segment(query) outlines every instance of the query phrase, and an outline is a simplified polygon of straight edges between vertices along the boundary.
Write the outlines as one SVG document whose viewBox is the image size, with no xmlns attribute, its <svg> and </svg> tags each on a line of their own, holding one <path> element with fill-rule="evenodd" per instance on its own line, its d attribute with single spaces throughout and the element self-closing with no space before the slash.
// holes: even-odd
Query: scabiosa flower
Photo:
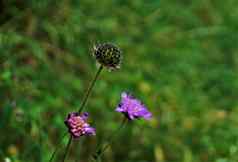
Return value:
<svg viewBox="0 0 238 162">
<path fill-rule="evenodd" d="M 68 128 L 69 133 L 75 138 L 77 138 L 84 135 L 95 135 L 95 129 L 91 127 L 90 126 L 87 122 L 88 114 L 89 113 L 84 113 L 80 115 L 78 112 L 71 112 L 73 113 L 69 113 L 67 119 L 66 118 L 65 123 Z"/>
<path fill-rule="evenodd" d="M 125 92 L 124 91 L 121 95 L 121 101 L 117 108 L 116 109 L 117 112 L 121 112 L 122 113 L 130 120 L 132 120 L 138 118 L 143 118 L 148 120 L 149 119 L 153 116 L 152 115 L 143 104 L 141 101 L 135 98 L 131 95 Z"/>
<path fill-rule="evenodd" d="M 93 54 L 98 62 L 102 65 L 106 67 L 110 70 L 112 70 L 119 69 L 120 67 L 121 60 L 122 56 L 121 55 L 121 51 L 118 47 L 113 44 L 109 43 L 101 43 L 103 44 L 98 44 L 94 46 L 94 49 Z"/>
</svg>

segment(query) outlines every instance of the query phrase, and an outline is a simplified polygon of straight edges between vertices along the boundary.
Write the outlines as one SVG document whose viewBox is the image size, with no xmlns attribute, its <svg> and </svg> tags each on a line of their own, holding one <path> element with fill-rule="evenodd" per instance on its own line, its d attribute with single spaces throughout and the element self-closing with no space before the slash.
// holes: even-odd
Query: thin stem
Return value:
<svg viewBox="0 0 238 162">
<path fill-rule="evenodd" d="M 75 151 L 76 149 L 78 153 L 79 152 L 78 156 L 80 156 L 80 154 L 81 146 L 79 142 L 78 141 L 75 145 Z M 74 162 L 79 162 L 81 160 L 78 158 L 76 158 Z M 83 140 L 83 139 L 82 138 L 82 140 Z M 81 143 L 82 143 L 82 142 L 81 141 Z M 77 154 L 76 153 L 76 155 L 77 155 Z"/>
<path fill-rule="evenodd" d="M 72 135 L 71 135 L 69 139 L 63 156 L 62 162 L 64 162 L 66 158 L 69 151 L 70 145 L 71 143 L 73 138 Z"/>
<path fill-rule="evenodd" d="M 87 90 L 87 91 L 83 99 L 83 101 L 78 111 L 80 114 L 86 104 L 87 101 L 92 90 L 92 89 L 94 86 L 99 75 L 103 68 L 103 66 L 101 65 L 98 70 L 95 76 Z M 61 143 L 64 138 L 67 134 L 66 132 L 63 137 L 60 141 L 58 145 L 52 154 L 50 159 L 49 162 L 53 162 L 52 161 L 55 155 L 58 150 L 58 147 Z M 67 146 L 64 154 L 63 161 L 64 162 L 65 159 L 69 150 L 70 145 L 72 141 L 72 136 L 69 137 L 71 138 L 69 138 Z"/>
<path fill-rule="evenodd" d="M 114 131 L 108 139 L 108 141 L 106 145 L 102 148 L 101 149 L 102 145 L 101 147 L 102 144 L 98 146 L 95 156 L 95 159 L 97 162 L 100 161 L 101 157 L 106 150 L 112 143 L 116 136 L 116 135 L 120 134 L 119 133 L 122 129 L 126 123 L 127 119 L 125 116 L 124 118 L 120 125 L 117 129 L 118 130 Z"/>
<path fill-rule="evenodd" d="M 101 64 L 95 76 L 87 90 L 86 94 L 83 99 L 83 101 L 78 111 L 80 114 L 86 104 L 87 100 L 89 97 L 91 90 L 92 92 L 92 88 L 93 88 L 98 77 L 103 68 L 103 67 Z"/>
<path fill-rule="evenodd" d="M 125 117 L 122 122 L 120 126 L 118 128 L 113 134 L 108 141 L 107 145 L 105 146 L 104 147 L 102 150 L 101 154 L 103 154 L 113 141 L 114 140 L 114 136 L 115 138 L 117 134 L 118 135 L 121 130 L 124 126 L 126 124 L 127 118 Z"/>
<path fill-rule="evenodd" d="M 103 68 L 103 66 L 101 65 L 98 70 L 95 76 L 87 90 L 82 102 L 82 103 L 78 111 L 80 113 L 81 113 L 86 104 L 88 99 L 93 87 L 94 87 L 95 84 L 97 79 L 98 79 L 98 77 Z M 70 145 L 72 141 L 72 134 L 70 137 L 67 145 L 65 151 L 62 162 L 64 162 L 66 158 L 69 151 Z"/>
<path fill-rule="evenodd" d="M 60 140 L 60 141 L 56 147 L 53 153 L 52 154 L 50 159 L 49 162 L 53 162 L 52 161 L 56 153 L 60 147 L 59 147 L 62 143 L 63 139 L 66 137 L 67 133 L 68 132 L 64 133 L 64 134 Z"/>
</svg>

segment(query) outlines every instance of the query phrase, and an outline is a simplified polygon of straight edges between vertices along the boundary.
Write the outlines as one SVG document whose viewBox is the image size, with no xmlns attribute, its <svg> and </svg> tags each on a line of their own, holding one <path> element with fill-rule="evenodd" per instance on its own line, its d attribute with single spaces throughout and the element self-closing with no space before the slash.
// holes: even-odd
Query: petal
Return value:
<svg viewBox="0 0 238 162">
<path fill-rule="evenodd" d="M 80 116 L 84 121 L 86 121 L 89 115 L 89 113 L 85 112 Z"/>
<path fill-rule="evenodd" d="M 76 133 L 71 133 L 74 138 L 79 138 L 82 134 L 78 132 L 74 132 Z"/>
<path fill-rule="evenodd" d="M 148 120 L 152 118 L 152 113 L 149 112 L 143 116 L 146 120 Z"/>
<path fill-rule="evenodd" d="M 122 100 L 123 98 L 127 98 L 128 96 L 127 92 L 122 92 L 121 95 Z"/>
<path fill-rule="evenodd" d="M 117 107 L 115 111 L 120 112 L 124 112 L 124 109 L 121 107 Z"/>
<path fill-rule="evenodd" d="M 152 117 L 152 113 L 150 113 L 147 109 L 143 109 L 143 110 L 139 112 L 140 116 L 147 120 L 151 119 Z"/>
<path fill-rule="evenodd" d="M 87 127 L 84 129 L 86 134 L 89 135 L 95 135 L 96 133 L 95 128 L 89 127 Z"/>
<path fill-rule="evenodd" d="M 130 120 L 132 120 L 136 117 L 132 114 L 128 113 L 128 116 Z"/>
</svg>

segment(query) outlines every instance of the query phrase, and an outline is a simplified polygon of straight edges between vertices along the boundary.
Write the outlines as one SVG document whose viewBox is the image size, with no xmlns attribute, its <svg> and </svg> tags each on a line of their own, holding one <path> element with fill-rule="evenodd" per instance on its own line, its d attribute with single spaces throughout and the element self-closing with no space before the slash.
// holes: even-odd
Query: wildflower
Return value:
<svg viewBox="0 0 238 162">
<path fill-rule="evenodd" d="M 87 122 L 88 114 L 89 113 L 84 113 L 81 115 L 77 112 L 73 112 L 69 114 L 66 120 L 65 119 L 65 123 L 68 128 L 70 134 L 75 138 L 77 138 L 84 135 L 95 135 L 95 129 L 91 127 L 90 126 Z"/>
<path fill-rule="evenodd" d="M 110 70 L 120 69 L 121 57 L 121 53 L 120 49 L 116 46 L 110 43 L 103 43 L 101 44 L 95 45 L 94 48 L 93 54 L 98 62 L 102 65 L 106 67 Z"/>
<path fill-rule="evenodd" d="M 131 95 L 125 92 L 124 91 L 121 95 L 121 101 L 117 108 L 116 109 L 117 112 L 121 112 L 122 113 L 130 120 L 132 120 L 136 118 L 143 118 L 148 120 L 149 119 L 153 116 L 152 115 L 142 103 L 141 101 L 135 98 Z"/>
</svg>

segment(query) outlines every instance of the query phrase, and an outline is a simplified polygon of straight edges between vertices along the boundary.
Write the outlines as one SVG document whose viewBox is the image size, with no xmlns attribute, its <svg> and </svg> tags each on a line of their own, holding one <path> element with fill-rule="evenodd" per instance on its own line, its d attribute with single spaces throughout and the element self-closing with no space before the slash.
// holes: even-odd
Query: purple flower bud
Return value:
<svg viewBox="0 0 238 162">
<path fill-rule="evenodd" d="M 121 101 L 116 109 L 117 112 L 120 112 L 124 114 L 129 120 L 133 120 L 137 118 L 143 118 L 147 120 L 149 120 L 152 116 L 152 115 L 142 103 L 141 101 L 135 98 L 131 95 L 125 92 L 124 91 L 121 95 Z"/>
<path fill-rule="evenodd" d="M 89 114 L 88 113 L 84 113 L 81 115 L 77 112 L 73 112 L 69 114 L 66 120 L 65 119 L 65 123 L 68 128 L 69 133 L 75 138 L 79 138 L 80 136 L 87 135 L 95 135 L 95 129 L 92 127 L 87 123 L 87 119 Z"/>
</svg>

